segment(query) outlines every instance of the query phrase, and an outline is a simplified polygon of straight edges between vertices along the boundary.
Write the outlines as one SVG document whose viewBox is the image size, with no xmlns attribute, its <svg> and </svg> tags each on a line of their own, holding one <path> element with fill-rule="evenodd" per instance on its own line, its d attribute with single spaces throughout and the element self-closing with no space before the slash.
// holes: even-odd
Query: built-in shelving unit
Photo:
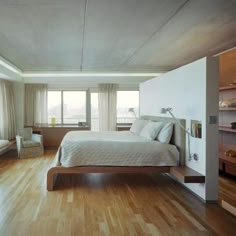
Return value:
<svg viewBox="0 0 236 236">
<path fill-rule="evenodd" d="M 227 90 L 236 89 L 236 85 L 231 85 L 233 86 L 228 86 L 220 87 L 219 90 L 222 91 Z"/>
<path fill-rule="evenodd" d="M 236 133 L 236 129 L 232 129 L 231 127 L 223 126 L 219 126 L 219 130 L 221 131 L 228 132 Z"/>
<path fill-rule="evenodd" d="M 219 111 L 236 111 L 236 108 L 219 108 Z"/>
<path fill-rule="evenodd" d="M 236 150 L 236 146 L 235 142 L 236 136 L 236 129 L 232 129 L 230 125 L 230 123 L 236 121 L 236 108 L 234 107 L 226 107 L 222 108 L 219 108 L 219 120 L 221 120 L 219 128 L 221 139 L 220 137 L 221 142 L 219 145 L 220 150 L 219 155 L 219 169 L 224 172 L 232 175 L 236 176 L 236 158 L 234 157 L 230 157 L 226 155 L 226 151 L 231 150 Z M 236 84 L 234 85 L 222 87 L 219 89 L 220 93 L 220 99 L 224 100 L 227 99 L 235 98 L 236 96 Z"/>
</svg>

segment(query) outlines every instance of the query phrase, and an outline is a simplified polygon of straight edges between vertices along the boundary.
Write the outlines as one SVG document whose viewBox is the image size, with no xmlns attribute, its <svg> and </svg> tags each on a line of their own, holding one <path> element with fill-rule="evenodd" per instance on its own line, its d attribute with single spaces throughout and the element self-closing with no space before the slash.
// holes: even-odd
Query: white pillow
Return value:
<svg viewBox="0 0 236 236">
<path fill-rule="evenodd" d="M 135 120 L 130 129 L 131 132 L 135 134 L 139 135 L 144 126 L 149 122 L 146 120 L 142 120 L 136 119 L 138 120 Z"/>
<path fill-rule="evenodd" d="M 148 122 L 150 123 L 146 124 L 140 133 L 140 136 L 144 137 L 148 139 L 153 140 L 156 138 L 164 124 L 162 123 L 164 122 Z"/>
<path fill-rule="evenodd" d="M 172 136 L 173 130 L 173 123 L 169 122 L 170 123 L 167 123 L 163 126 L 161 130 L 157 136 L 157 140 L 162 143 L 167 143 L 167 145 L 170 141 Z"/>
</svg>

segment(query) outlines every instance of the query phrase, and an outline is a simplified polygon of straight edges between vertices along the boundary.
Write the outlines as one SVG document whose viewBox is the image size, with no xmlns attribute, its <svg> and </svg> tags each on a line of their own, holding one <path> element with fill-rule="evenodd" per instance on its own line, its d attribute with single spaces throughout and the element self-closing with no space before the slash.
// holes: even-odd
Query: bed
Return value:
<svg viewBox="0 0 236 236">
<path fill-rule="evenodd" d="M 106 132 L 77 131 L 73 131 L 66 134 L 59 148 L 52 166 L 47 173 L 47 190 L 52 191 L 58 174 L 99 173 L 147 173 L 154 172 L 169 173 L 171 166 L 184 165 L 185 159 L 185 134 L 179 125 L 174 125 L 173 132 L 170 144 L 161 144 L 156 141 L 146 139 L 137 135 L 135 135 L 128 131 Z M 175 122 L 172 118 L 143 116 L 142 119 L 156 121 Z M 185 127 L 185 120 L 179 119 L 178 121 Z"/>
</svg>

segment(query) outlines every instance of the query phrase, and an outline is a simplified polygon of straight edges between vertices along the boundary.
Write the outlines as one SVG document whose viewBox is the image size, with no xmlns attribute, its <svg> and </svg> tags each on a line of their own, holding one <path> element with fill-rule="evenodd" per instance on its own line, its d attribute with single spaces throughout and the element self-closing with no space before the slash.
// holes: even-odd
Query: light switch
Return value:
<svg viewBox="0 0 236 236">
<path fill-rule="evenodd" d="M 208 123 L 211 124 L 217 124 L 218 123 L 217 118 L 217 116 L 209 116 L 208 119 Z"/>
</svg>

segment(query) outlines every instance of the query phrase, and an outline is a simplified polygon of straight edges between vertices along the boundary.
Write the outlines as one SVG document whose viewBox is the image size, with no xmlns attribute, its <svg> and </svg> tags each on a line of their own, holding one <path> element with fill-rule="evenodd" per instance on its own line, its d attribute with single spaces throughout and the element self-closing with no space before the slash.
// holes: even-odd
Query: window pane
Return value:
<svg viewBox="0 0 236 236">
<path fill-rule="evenodd" d="M 94 131 L 99 131 L 99 118 L 98 101 L 98 93 L 91 93 L 91 130 Z"/>
<path fill-rule="evenodd" d="M 61 123 L 61 91 L 48 91 L 48 123 L 51 124 L 51 117 L 55 117 L 56 119 L 56 123 L 59 124 Z"/>
<path fill-rule="evenodd" d="M 139 116 L 139 91 L 118 91 L 117 94 L 117 123 L 133 123 L 135 119 Z M 129 108 L 134 108 L 134 112 L 129 112 Z"/>
<path fill-rule="evenodd" d="M 63 123 L 66 124 L 78 124 L 78 122 L 86 122 L 86 92 L 84 91 L 63 91 Z"/>
</svg>

